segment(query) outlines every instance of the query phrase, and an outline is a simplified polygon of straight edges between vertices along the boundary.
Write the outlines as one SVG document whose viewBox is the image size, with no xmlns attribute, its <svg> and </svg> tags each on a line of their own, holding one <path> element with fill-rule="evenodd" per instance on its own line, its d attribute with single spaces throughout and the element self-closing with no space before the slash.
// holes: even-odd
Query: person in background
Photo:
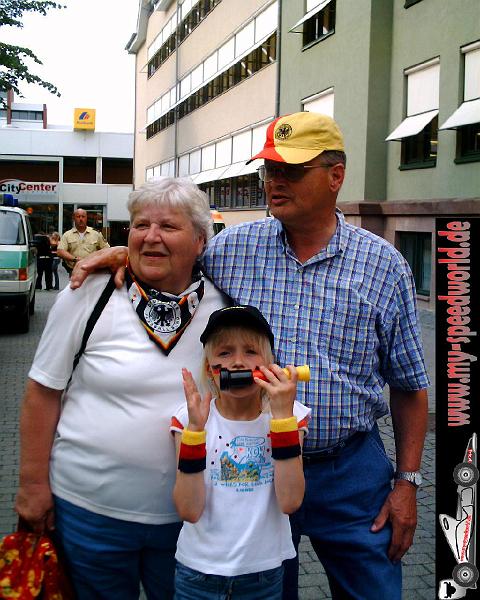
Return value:
<svg viewBox="0 0 480 600">
<path fill-rule="evenodd" d="M 15 510 L 39 533 L 52 528 L 63 549 L 78 600 L 133 600 L 139 597 L 141 581 L 148 600 L 172 600 L 176 543 L 181 524 L 172 499 L 176 472 L 175 445 L 169 430 L 172 415 L 185 403 L 182 382 L 182 366 L 200 377 L 203 349 L 199 339 L 211 313 L 227 303 L 224 297 L 201 272 L 198 261 L 207 240 L 213 235 L 208 199 L 189 179 L 167 179 L 144 185 L 129 195 L 130 224 L 127 283 L 121 290 L 114 290 L 95 324 L 82 355 L 72 375 L 72 367 L 89 319 L 110 277 L 104 273 L 91 278 L 79 293 L 68 288 L 59 293 L 50 313 L 30 371 L 20 418 L 20 479 Z"/>
<path fill-rule="evenodd" d="M 50 243 L 50 248 L 53 260 L 52 264 L 53 286 L 53 290 L 59 290 L 59 281 L 58 268 L 60 263 L 60 259 L 57 254 L 57 248 L 60 241 L 60 236 L 58 232 L 54 231 L 49 235 Z"/>
<path fill-rule="evenodd" d="M 175 600 L 230 598 L 244 600 L 282 600 L 283 560 L 296 556 L 287 515 L 296 510 L 302 502 L 305 486 L 301 457 L 301 445 L 307 429 L 309 409 L 295 401 L 297 377 L 294 367 L 288 367 L 290 377 L 273 362 L 273 335 L 267 322 L 257 308 L 249 306 L 230 306 L 212 313 L 200 339 L 204 346 L 204 371 L 211 391 L 201 396 L 191 373 L 183 368 L 184 387 L 187 403 L 173 416 L 171 429 L 175 434 L 178 462 L 174 499 L 180 517 L 185 521 L 178 540 L 176 557 Z M 220 384 L 220 368 L 233 372 L 258 369 L 263 373 L 266 381 L 256 378 L 241 385 L 225 389 Z"/>
<path fill-rule="evenodd" d="M 84 209 L 78 208 L 73 212 L 74 227 L 63 234 L 57 248 L 57 256 L 64 261 L 65 268 L 70 275 L 76 263 L 81 259 L 100 249 L 110 247 L 103 237 L 102 233 L 95 230 L 91 227 L 87 226 L 87 213 Z"/>
<path fill-rule="evenodd" d="M 297 391 L 297 399 L 313 411 L 303 453 L 306 488 L 304 503 L 291 519 L 294 542 L 298 544 L 301 534 L 308 536 L 328 575 L 333 600 L 384 599 L 401 600 L 401 559 L 412 544 L 417 520 L 416 493 L 421 481 L 420 466 L 427 425 L 429 380 L 425 367 L 416 307 L 416 293 L 412 273 L 404 257 L 385 239 L 347 222 L 335 203 L 345 178 L 346 158 L 343 136 L 334 119 L 312 111 L 281 116 L 268 125 L 264 149 L 252 158 L 265 160 L 259 170 L 271 217 L 226 228 L 211 240 L 203 258 L 204 268 L 215 284 L 240 304 L 254 305 L 261 310 L 275 334 L 275 356 L 279 364 L 310 364 L 311 381 Z M 121 281 L 126 249 L 115 248 L 79 266 L 73 285 L 77 287 L 88 272 L 109 266 L 117 272 L 117 282 Z M 391 412 L 396 451 L 396 471 L 386 455 L 376 421 Z M 287 561 L 284 588 L 284 600 L 298 599 L 298 560 Z M 389 403 L 383 392 L 386 384 L 390 390 Z"/>
<path fill-rule="evenodd" d="M 49 292 L 52 288 L 52 265 L 53 259 L 50 247 L 50 242 L 49 238 L 45 232 L 41 231 L 34 235 L 35 245 L 37 249 L 37 272 L 36 289 L 41 290 L 42 286 L 43 275 L 45 275 L 45 289 Z"/>
</svg>

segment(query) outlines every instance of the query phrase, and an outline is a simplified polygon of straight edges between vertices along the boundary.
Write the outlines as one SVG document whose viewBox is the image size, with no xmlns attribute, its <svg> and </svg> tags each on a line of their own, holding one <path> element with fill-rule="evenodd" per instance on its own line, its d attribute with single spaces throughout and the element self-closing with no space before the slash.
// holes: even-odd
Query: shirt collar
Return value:
<svg viewBox="0 0 480 600">
<path fill-rule="evenodd" d="M 344 215 L 337 207 L 335 211 L 337 222 L 337 226 L 334 234 L 330 240 L 326 248 L 322 249 L 319 253 L 309 259 L 307 263 L 326 259 L 342 253 L 346 247 L 348 239 L 348 231 Z M 276 228 L 276 232 L 286 252 L 296 258 L 294 253 L 289 244 L 283 224 L 277 219 L 273 217 L 274 227 Z"/>
</svg>

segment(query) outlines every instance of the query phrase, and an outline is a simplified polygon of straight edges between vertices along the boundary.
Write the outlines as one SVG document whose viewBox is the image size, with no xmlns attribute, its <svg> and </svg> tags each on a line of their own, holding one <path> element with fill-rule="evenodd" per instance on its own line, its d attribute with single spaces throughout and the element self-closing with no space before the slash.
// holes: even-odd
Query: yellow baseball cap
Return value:
<svg viewBox="0 0 480 600">
<path fill-rule="evenodd" d="M 308 162 L 326 150 L 333 150 L 344 151 L 343 136 L 336 122 L 330 117 L 323 114 L 311 112 L 298 112 L 275 119 L 267 128 L 266 141 L 263 150 L 251 158 L 247 163 L 262 158 L 274 161 L 295 164 Z"/>
</svg>

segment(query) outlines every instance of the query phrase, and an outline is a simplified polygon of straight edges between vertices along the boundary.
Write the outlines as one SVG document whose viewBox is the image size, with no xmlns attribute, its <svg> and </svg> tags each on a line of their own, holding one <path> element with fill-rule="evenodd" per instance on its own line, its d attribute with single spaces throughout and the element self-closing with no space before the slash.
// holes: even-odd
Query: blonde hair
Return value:
<svg viewBox="0 0 480 600">
<path fill-rule="evenodd" d="M 209 390 L 217 398 L 221 393 L 213 378 L 210 368 L 211 362 L 209 358 L 212 354 L 214 349 L 221 343 L 225 341 L 225 338 L 238 340 L 253 344 L 257 346 L 267 365 L 274 362 L 274 357 L 270 342 L 267 336 L 258 330 L 248 327 L 237 326 L 226 326 L 220 327 L 212 333 L 205 344 L 203 355 L 203 365 L 201 382 L 204 388 Z M 262 411 L 268 410 L 268 396 L 262 388 L 261 399 L 262 397 Z"/>
</svg>

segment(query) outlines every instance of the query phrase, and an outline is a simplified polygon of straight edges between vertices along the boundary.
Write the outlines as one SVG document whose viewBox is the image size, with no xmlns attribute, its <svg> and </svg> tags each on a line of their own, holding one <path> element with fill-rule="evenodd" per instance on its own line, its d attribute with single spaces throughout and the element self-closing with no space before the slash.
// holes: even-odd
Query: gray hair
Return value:
<svg viewBox="0 0 480 600">
<path fill-rule="evenodd" d="M 345 168 L 346 164 L 346 156 L 345 152 L 338 150 L 326 150 L 320 154 L 322 161 L 322 163 L 330 166 L 334 166 L 336 164 L 341 163 Z"/>
<path fill-rule="evenodd" d="M 130 193 L 127 207 L 130 214 L 130 224 L 144 205 L 166 206 L 183 212 L 189 217 L 194 228 L 199 237 L 204 236 L 206 241 L 213 236 L 213 226 L 208 197 L 194 184 L 190 178 L 184 178 L 162 177 L 145 183 Z"/>
</svg>

